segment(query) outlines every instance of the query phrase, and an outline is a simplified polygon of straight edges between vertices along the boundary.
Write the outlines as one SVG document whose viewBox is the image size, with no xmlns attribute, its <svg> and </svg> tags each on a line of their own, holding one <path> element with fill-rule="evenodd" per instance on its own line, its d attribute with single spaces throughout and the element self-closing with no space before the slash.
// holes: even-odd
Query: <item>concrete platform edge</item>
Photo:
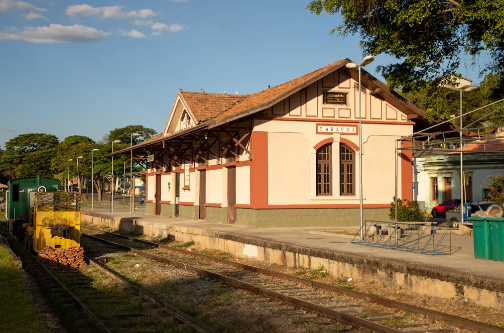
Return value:
<svg viewBox="0 0 504 333">
<path fill-rule="evenodd" d="M 446 298 L 461 297 L 468 301 L 484 306 L 504 309 L 504 279 L 474 275 L 464 271 L 435 265 L 420 264 L 397 259 L 379 258 L 333 250 L 304 246 L 257 237 L 251 237 L 193 227 L 172 225 L 166 230 L 166 224 L 162 223 L 150 222 L 139 217 L 117 217 L 112 220 L 110 215 L 85 212 L 83 216 L 83 221 L 95 224 L 106 225 L 129 232 L 139 232 L 149 235 L 166 237 L 171 234 L 178 240 L 185 242 L 193 240 L 198 247 L 228 252 L 237 257 L 251 257 L 265 262 L 292 267 L 304 267 L 314 269 L 322 266 L 336 276 L 342 275 L 367 281 L 379 281 L 396 287 L 400 286 L 416 293 Z"/>
</svg>

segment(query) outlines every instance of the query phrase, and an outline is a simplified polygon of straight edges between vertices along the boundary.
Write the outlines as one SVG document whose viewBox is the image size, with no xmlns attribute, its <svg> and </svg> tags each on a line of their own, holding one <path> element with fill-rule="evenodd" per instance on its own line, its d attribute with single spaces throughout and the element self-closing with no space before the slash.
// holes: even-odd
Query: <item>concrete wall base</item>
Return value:
<svg viewBox="0 0 504 333">
<path fill-rule="evenodd" d="M 199 204 L 197 207 L 196 205 L 192 206 L 187 206 L 179 205 L 179 217 L 183 219 L 188 219 L 195 220 L 199 219 Z"/>
<path fill-rule="evenodd" d="M 227 223 L 227 207 L 206 207 L 206 216 L 205 220 L 209 222 L 218 223 Z"/>
<path fill-rule="evenodd" d="M 145 203 L 146 207 L 146 213 L 144 214 L 151 215 L 155 215 L 155 203 Z"/>
<path fill-rule="evenodd" d="M 323 209 L 259 209 L 261 210 L 237 208 L 237 215 L 236 224 L 239 225 L 255 227 L 319 227 L 340 226 L 344 227 L 351 226 L 359 226 L 359 221 L 360 217 L 358 208 L 345 209 L 341 208 Z M 368 208 L 364 210 L 364 219 L 378 221 L 390 221 L 388 208 Z"/>
<path fill-rule="evenodd" d="M 463 272 L 441 267 L 432 267 L 399 260 L 369 258 L 351 254 L 315 248 L 299 246 L 280 242 L 216 232 L 192 227 L 172 226 L 166 229 L 167 225 L 133 218 L 127 219 L 118 217 L 113 219 L 105 215 L 93 214 L 82 214 L 82 221 L 103 226 L 107 226 L 127 232 L 137 232 L 152 236 L 170 237 L 182 242 L 194 241 L 196 247 L 228 252 L 237 257 L 243 258 L 247 257 L 273 264 L 283 265 L 289 267 L 303 267 L 313 269 L 323 267 L 335 276 L 344 276 L 359 280 L 371 282 L 380 281 L 385 284 L 420 294 L 449 299 L 453 297 L 459 297 L 479 305 L 504 310 L 504 281 L 496 279 L 472 276 Z"/>
</svg>

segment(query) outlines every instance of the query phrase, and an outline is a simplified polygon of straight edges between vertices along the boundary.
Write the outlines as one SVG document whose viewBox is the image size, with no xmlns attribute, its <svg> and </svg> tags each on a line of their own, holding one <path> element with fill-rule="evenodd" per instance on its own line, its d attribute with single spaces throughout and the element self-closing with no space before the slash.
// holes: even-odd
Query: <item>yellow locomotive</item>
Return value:
<svg viewBox="0 0 504 333">
<path fill-rule="evenodd" d="M 80 245 L 80 224 L 81 218 L 79 194 L 60 192 L 60 180 L 45 178 L 38 176 L 34 178 L 17 179 L 9 181 L 6 205 L 6 216 L 8 220 L 9 231 L 30 250 L 37 252 L 48 246 L 54 249 L 63 249 Z"/>
</svg>

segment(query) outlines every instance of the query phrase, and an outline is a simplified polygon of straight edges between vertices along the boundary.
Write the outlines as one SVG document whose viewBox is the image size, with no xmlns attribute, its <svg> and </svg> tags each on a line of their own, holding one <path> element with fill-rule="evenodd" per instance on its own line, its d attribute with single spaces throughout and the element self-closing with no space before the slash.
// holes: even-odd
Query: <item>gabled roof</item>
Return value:
<svg viewBox="0 0 504 333">
<path fill-rule="evenodd" d="M 180 95 L 183 99 L 186 105 L 188 106 L 198 122 L 202 122 L 216 117 L 221 114 L 226 110 L 231 108 L 236 104 L 250 97 L 252 95 L 235 95 L 227 94 L 207 93 L 180 91 Z"/>
<path fill-rule="evenodd" d="M 136 148 L 155 142 L 161 141 L 196 131 L 202 128 L 213 128 L 264 110 L 285 99 L 335 71 L 342 69 L 356 81 L 357 71 L 346 69 L 345 65 L 352 62 L 349 58 L 345 58 L 297 78 L 251 95 L 236 95 L 179 91 L 179 96 L 196 119 L 197 125 L 193 127 L 174 133 L 134 146 Z M 406 114 L 410 119 L 425 115 L 425 112 L 409 102 L 398 94 L 390 90 L 385 84 L 362 69 L 362 85 L 371 90 L 371 94 L 384 99 L 393 106 Z M 125 148 L 125 152 L 131 148 Z M 167 125 L 169 125 L 172 114 Z"/>
<path fill-rule="evenodd" d="M 231 108 L 217 117 L 217 121 L 218 123 L 227 118 L 233 118 L 241 114 L 248 114 L 265 109 L 272 106 L 280 101 L 301 90 L 330 73 L 335 71 L 345 66 L 346 64 L 351 62 L 351 60 L 346 58 L 335 62 L 297 78 L 254 94 L 247 99 Z"/>
</svg>

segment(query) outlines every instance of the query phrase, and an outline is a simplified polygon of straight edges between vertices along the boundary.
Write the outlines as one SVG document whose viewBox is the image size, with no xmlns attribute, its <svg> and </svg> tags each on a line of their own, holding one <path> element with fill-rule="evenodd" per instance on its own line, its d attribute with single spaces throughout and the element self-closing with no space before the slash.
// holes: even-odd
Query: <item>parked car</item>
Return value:
<svg viewBox="0 0 504 333">
<path fill-rule="evenodd" d="M 495 205 L 495 203 L 488 201 L 479 201 L 477 202 L 472 202 L 471 205 L 471 212 L 469 216 L 478 212 L 485 212 L 491 205 Z M 451 212 L 448 214 L 446 214 L 446 222 L 447 222 L 449 226 L 451 226 L 455 223 L 461 222 L 460 221 L 460 210 L 457 212 Z"/>
<path fill-rule="evenodd" d="M 447 200 L 440 204 L 440 205 L 433 207 L 431 214 L 434 218 L 441 216 L 446 216 L 446 212 L 447 212 L 456 208 L 459 207 L 461 202 L 460 199 L 450 199 L 452 200 Z"/>
</svg>

